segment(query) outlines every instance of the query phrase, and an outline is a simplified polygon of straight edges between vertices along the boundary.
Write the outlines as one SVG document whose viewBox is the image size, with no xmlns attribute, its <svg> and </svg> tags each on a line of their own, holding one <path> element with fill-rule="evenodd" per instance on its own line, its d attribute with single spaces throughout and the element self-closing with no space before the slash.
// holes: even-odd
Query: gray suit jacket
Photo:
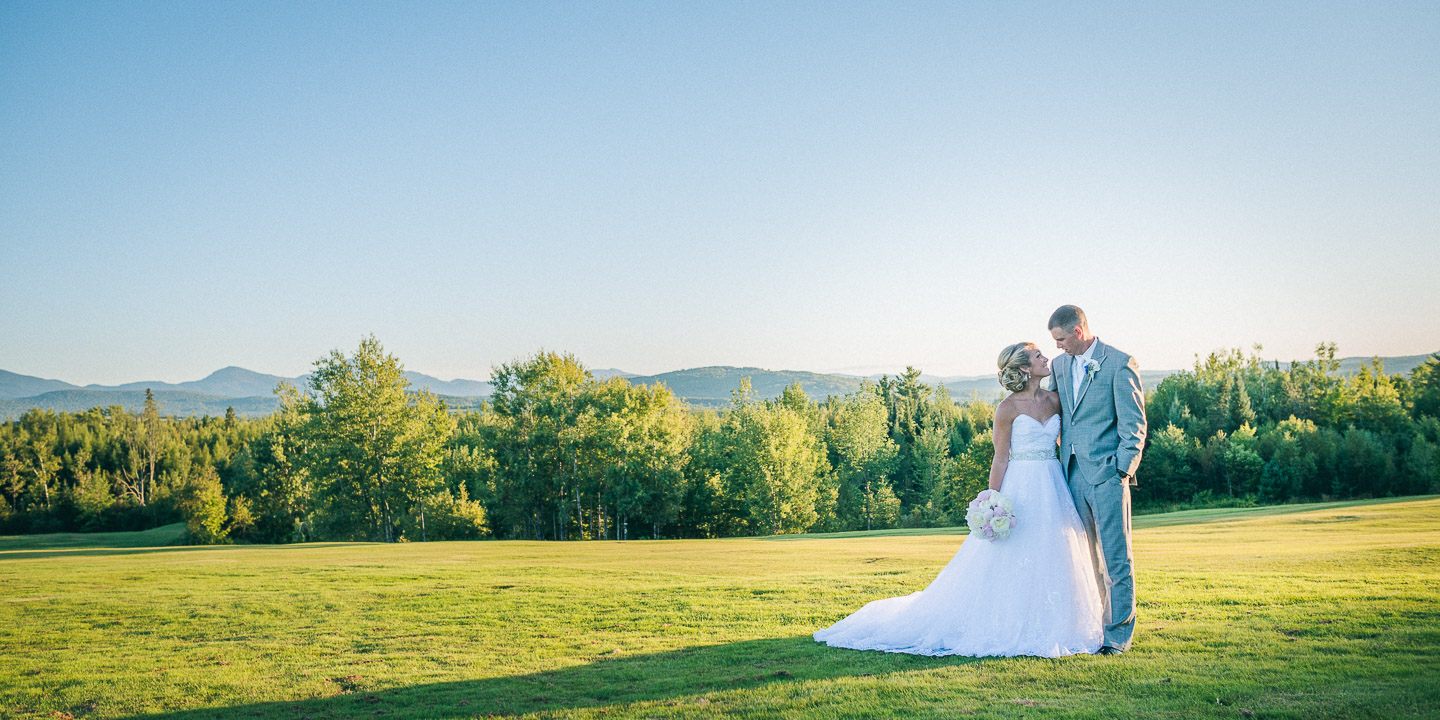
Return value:
<svg viewBox="0 0 1440 720">
<path fill-rule="evenodd" d="M 1122 471 L 1130 476 L 1132 485 L 1141 459 L 1142 446 L 1147 432 L 1143 392 L 1137 364 L 1131 356 L 1097 340 L 1092 359 L 1099 364 L 1098 371 L 1083 378 L 1077 403 L 1073 390 L 1073 357 L 1062 355 L 1053 362 L 1053 380 L 1061 401 L 1062 419 L 1059 454 L 1063 467 L 1070 468 L 1069 457 L 1077 458 L 1076 468 L 1083 479 L 1097 485 L 1119 476 Z"/>
</svg>

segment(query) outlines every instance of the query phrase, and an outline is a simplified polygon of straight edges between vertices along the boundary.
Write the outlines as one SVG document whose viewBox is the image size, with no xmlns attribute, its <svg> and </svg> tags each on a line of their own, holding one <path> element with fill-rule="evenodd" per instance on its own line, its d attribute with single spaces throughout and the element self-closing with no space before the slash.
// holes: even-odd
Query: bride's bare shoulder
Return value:
<svg viewBox="0 0 1440 720">
<path fill-rule="evenodd" d="M 1053 411 L 1057 413 L 1061 411 L 1060 397 L 1057 391 L 1050 390 L 1044 390 L 1043 392 L 1047 403 Z"/>
<path fill-rule="evenodd" d="M 997 424 L 1003 421 L 1013 421 L 1019 413 L 1018 405 L 1014 401 L 1014 395 L 1013 394 L 1001 400 L 996 407 L 994 420 Z"/>
</svg>

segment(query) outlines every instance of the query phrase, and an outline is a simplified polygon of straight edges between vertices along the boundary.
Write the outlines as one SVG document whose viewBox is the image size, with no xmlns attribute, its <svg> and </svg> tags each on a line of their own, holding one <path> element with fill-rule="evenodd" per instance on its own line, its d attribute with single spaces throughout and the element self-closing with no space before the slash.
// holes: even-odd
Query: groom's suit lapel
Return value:
<svg viewBox="0 0 1440 720">
<path fill-rule="evenodd" d="M 1099 369 L 1098 367 L 1095 373 L 1085 373 L 1079 392 L 1079 396 L 1074 403 L 1077 409 L 1079 405 L 1085 398 L 1086 393 L 1092 382 L 1092 378 L 1098 376 Z M 1106 346 L 1098 340 L 1095 340 L 1096 345 L 1095 352 L 1092 358 L 1098 365 L 1103 367 L 1103 363 L 1106 355 Z"/>
</svg>

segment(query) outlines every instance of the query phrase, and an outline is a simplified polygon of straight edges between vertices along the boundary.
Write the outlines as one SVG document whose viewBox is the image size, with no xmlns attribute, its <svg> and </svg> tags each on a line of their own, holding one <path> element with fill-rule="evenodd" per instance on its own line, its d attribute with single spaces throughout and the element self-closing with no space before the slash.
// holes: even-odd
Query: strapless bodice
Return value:
<svg viewBox="0 0 1440 720">
<path fill-rule="evenodd" d="M 1026 414 L 1021 414 L 1012 422 L 1011 435 L 1010 461 L 1050 460 L 1056 457 L 1056 442 L 1060 432 L 1061 423 L 1059 414 L 1053 415 L 1043 423 Z"/>
</svg>

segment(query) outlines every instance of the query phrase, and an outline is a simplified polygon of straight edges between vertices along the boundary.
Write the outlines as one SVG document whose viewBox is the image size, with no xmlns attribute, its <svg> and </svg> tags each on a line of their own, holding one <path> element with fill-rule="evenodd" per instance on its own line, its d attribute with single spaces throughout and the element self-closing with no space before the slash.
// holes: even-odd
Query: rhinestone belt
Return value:
<svg viewBox="0 0 1440 720">
<path fill-rule="evenodd" d="M 1016 452 L 1012 452 L 1009 457 L 1009 461 L 1013 462 L 1028 461 L 1042 461 L 1056 459 L 1056 452 L 1051 448 L 1050 450 L 1039 450 Z"/>
</svg>

